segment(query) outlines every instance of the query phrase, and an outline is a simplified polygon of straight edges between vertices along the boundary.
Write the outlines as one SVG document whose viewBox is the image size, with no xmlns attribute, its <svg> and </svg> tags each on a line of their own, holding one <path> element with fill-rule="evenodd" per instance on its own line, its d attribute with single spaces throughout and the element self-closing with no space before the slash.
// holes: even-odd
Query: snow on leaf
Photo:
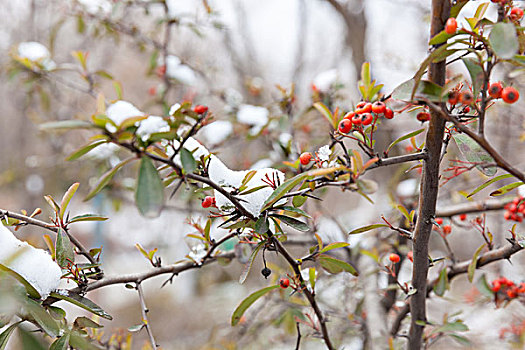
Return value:
<svg viewBox="0 0 525 350">
<path fill-rule="evenodd" d="M 127 101 L 119 100 L 112 104 L 107 108 L 106 113 L 107 117 L 114 122 L 118 126 L 125 120 L 131 117 L 143 116 L 145 114 L 137 109 L 134 105 Z M 117 131 L 117 128 L 110 124 L 106 124 L 106 128 L 109 132 L 113 132 Z"/>
</svg>

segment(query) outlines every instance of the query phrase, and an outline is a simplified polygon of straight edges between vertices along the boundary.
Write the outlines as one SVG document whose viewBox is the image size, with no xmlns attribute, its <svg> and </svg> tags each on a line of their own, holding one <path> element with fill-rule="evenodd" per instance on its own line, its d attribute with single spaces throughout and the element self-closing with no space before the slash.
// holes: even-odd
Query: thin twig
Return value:
<svg viewBox="0 0 525 350">
<path fill-rule="evenodd" d="M 142 320 L 144 324 L 151 342 L 153 349 L 157 349 L 157 345 L 155 340 L 153 334 L 150 323 L 148 319 L 147 314 L 149 311 L 145 303 L 145 300 L 141 284 L 137 282 L 136 289 L 137 289 L 140 301 L 142 317 Z"/>
</svg>

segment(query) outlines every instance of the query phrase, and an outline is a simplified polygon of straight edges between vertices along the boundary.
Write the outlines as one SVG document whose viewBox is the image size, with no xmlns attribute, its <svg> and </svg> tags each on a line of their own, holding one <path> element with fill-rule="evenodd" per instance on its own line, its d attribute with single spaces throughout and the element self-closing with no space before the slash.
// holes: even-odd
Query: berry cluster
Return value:
<svg viewBox="0 0 525 350">
<path fill-rule="evenodd" d="M 491 0 L 491 2 L 496 3 L 503 7 L 508 4 L 509 6 L 506 7 L 506 11 L 505 12 L 507 16 L 511 21 L 516 22 L 522 19 L 524 14 L 524 10 L 518 7 L 514 7 L 510 6 L 512 5 L 511 1 L 507 0 Z"/>
<path fill-rule="evenodd" d="M 518 222 L 522 222 L 525 217 L 525 200 L 522 196 L 518 196 L 514 198 L 512 202 L 505 205 L 504 209 L 506 209 L 506 212 L 504 214 L 504 219 Z"/>
<path fill-rule="evenodd" d="M 358 128 L 372 124 L 378 117 L 383 116 L 388 119 L 392 119 L 394 116 L 393 110 L 387 107 L 384 102 L 378 101 L 373 103 L 362 101 L 356 105 L 355 110 L 348 112 L 340 123 L 338 128 L 341 133 L 348 134 L 353 128 L 358 129 Z"/>
<path fill-rule="evenodd" d="M 501 277 L 491 282 L 492 284 L 491 290 L 495 293 L 500 293 L 507 296 L 508 298 L 513 299 L 521 295 L 525 296 L 525 283 L 523 282 L 517 285 L 512 281 L 504 277 Z"/>
<path fill-rule="evenodd" d="M 434 225 L 434 230 L 440 231 L 440 234 L 441 232 L 443 236 L 449 235 L 452 231 L 452 226 L 448 224 L 444 225 L 442 225 L 443 223 L 443 219 L 438 217 L 438 218 L 435 219 L 435 224 L 440 225 L 438 226 Z M 464 214 L 461 215 L 465 215 L 465 219 L 466 219 L 466 215 Z"/>
<path fill-rule="evenodd" d="M 516 102 L 519 98 L 519 93 L 514 87 L 508 86 L 504 88 L 501 82 L 496 82 L 491 84 L 488 88 L 488 92 L 490 97 L 497 99 L 501 98 L 505 102 L 511 104 Z"/>
<path fill-rule="evenodd" d="M 215 197 L 214 197 L 209 196 L 205 197 L 201 204 L 203 208 L 208 208 L 213 206 L 214 207 L 216 206 L 216 202 Z"/>
</svg>

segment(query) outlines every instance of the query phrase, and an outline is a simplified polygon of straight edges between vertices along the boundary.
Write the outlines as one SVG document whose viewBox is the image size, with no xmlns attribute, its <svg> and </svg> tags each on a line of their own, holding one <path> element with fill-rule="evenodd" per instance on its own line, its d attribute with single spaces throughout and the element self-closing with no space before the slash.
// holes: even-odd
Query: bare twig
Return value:
<svg viewBox="0 0 525 350">
<path fill-rule="evenodd" d="M 140 301 L 142 317 L 142 320 L 144 324 L 151 342 L 153 349 L 157 349 L 157 345 L 155 340 L 153 334 L 150 323 L 148 319 L 147 314 L 149 311 L 145 303 L 144 293 L 143 292 L 141 283 L 137 283 L 136 288 L 137 289 Z"/>
</svg>

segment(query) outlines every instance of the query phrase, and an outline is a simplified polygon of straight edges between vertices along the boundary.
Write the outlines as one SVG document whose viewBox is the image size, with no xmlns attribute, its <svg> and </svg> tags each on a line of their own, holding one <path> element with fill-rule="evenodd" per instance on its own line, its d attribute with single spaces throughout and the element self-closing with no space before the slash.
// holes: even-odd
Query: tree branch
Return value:
<svg viewBox="0 0 525 350">
<path fill-rule="evenodd" d="M 142 320 L 144 324 L 148 334 L 153 349 L 157 349 L 157 345 L 154 337 L 153 334 L 150 323 L 148 319 L 147 314 L 149 311 L 145 303 L 144 293 L 143 292 L 142 286 L 139 282 L 136 286 L 138 293 L 140 301 L 142 317 Z"/>
</svg>

